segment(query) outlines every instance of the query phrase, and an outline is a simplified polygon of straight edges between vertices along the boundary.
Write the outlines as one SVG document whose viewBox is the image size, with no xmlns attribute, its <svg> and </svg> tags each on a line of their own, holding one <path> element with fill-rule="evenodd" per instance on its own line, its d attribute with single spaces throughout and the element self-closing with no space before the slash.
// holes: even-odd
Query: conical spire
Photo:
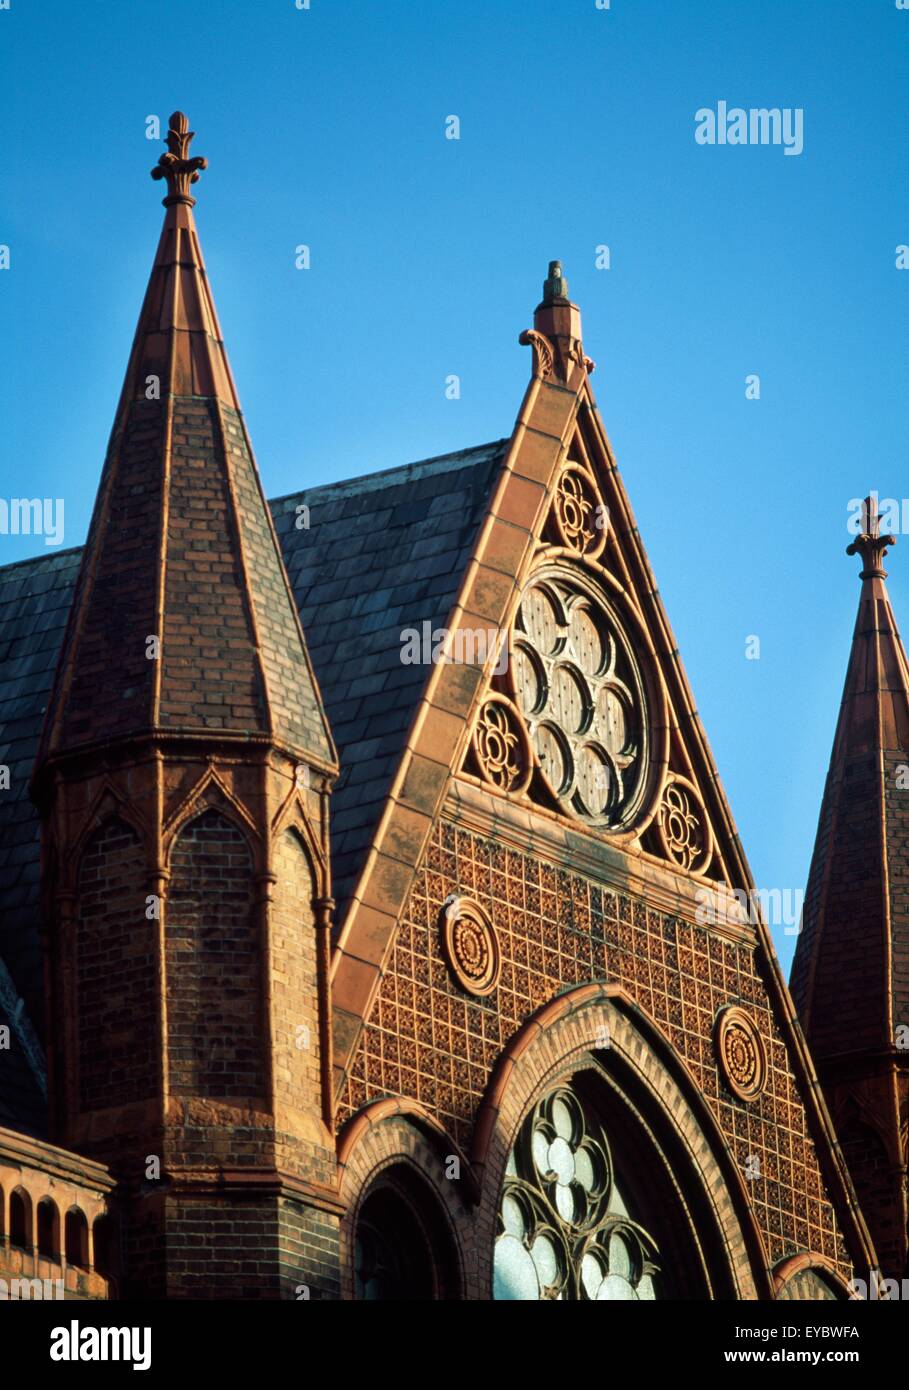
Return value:
<svg viewBox="0 0 909 1390">
<path fill-rule="evenodd" d="M 188 154 L 193 135 L 186 117 L 177 111 L 170 119 L 166 151 L 151 175 L 167 181 L 165 220 L 139 320 L 112 432 L 38 761 L 79 748 L 154 731 L 270 739 L 318 765 L 333 767 L 335 754 L 236 393 L 196 231 L 189 190 L 208 161 Z"/>
<path fill-rule="evenodd" d="M 856 1119 L 879 1135 L 884 1172 L 863 1173 L 861 1160 L 846 1154 L 886 1273 L 900 1272 L 906 1256 L 905 1203 L 905 1110 L 907 1103 L 909 1012 L 909 666 L 886 588 L 883 558 L 896 539 L 882 533 L 874 494 L 863 505 L 863 530 L 847 551 L 862 556 L 861 596 L 819 823 L 791 982 L 792 993 L 841 1136 Z"/>
</svg>

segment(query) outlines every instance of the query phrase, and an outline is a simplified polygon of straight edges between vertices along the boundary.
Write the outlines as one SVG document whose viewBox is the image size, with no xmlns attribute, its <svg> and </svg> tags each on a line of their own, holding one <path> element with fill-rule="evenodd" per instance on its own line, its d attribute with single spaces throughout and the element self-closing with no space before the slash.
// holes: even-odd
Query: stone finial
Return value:
<svg viewBox="0 0 909 1390">
<path fill-rule="evenodd" d="M 189 146 L 196 133 L 189 130 L 189 123 L 186 115 L 178 111 L 171 114 L 166 142 L 169 151 L 161 155 L 157 165 L 151 170 L 151 177 L 156 180 L 166 179 L 168 187 L 168 196 L 162 200 L 165 207 L 180 203 L 193 207 L 196 200 L 189 195 L 189 186 L 198 181 L 199 175 L 198 171 L 207 168 L 207 159 L 203 157 L 188 157 Z"/>
<path fill-rule="evenodd" d="M 543 292 L 543 303 L 547 304 L 556 301 L 569 301 L 569 290 L 567 280 L 563 277 L 561 261 L 555 260 L 549 263 L 549 277 L 544 281 Z"/>
<path fill-rule="evenodd" d="M 859 554 L 863 562 L 863 568 L 860 576 L 862 580 L 869 578 L 887 578 L 882 563 L 888 549 L 896 545 L 896 538 L 892 535 L 881 536 L 880 531 L 880 520 L 876 496 L 873 492 L 862 502 L 862 531 L 848 547 L 846 553 L 850 555 Z"/>
</svg>

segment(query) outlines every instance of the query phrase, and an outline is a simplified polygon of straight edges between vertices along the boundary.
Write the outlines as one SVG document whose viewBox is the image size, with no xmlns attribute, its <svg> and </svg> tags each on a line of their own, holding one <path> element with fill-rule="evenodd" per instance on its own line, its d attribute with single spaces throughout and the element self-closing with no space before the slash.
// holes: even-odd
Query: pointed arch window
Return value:
<svg viewBox="0 0 909 1390">
<path fill-rule="evenodd" d="M 559 1086 L 538 1103 L 524 1121 L 508 1160 L 498 1216 L 494 1263 L 494 1296 L 496 1300 L 655 1301 L 660 1295 L 660 1253 L 654 1237 L 635 1220 L 633 1205 L 617 1177 L 605 1129 L 588 1101 L 569 1086 Z"/>
<path fill-rule="evenodd" d="M 358 1212 L 353 1242 L 354 1295 L 358 1300 L 373 1301 L 404 1300 L 444 1300 L 458 1297 L 460 1283 L 457 1259 L 447 1223 L 443 1218 L 436 1199 L 416 1173 L 402 1165 L 395 1165 L 385 1171 L 367 1193 Z"/>
</svg>

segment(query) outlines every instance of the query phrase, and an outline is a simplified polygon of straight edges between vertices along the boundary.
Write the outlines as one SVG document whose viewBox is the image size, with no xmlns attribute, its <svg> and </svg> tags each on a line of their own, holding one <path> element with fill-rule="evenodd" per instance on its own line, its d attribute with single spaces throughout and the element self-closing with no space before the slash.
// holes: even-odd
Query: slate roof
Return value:
<svg viewBox="0 0 909 1390">
<path fill-rule="evenodd" d="M 43 1138 L 47 1125 L 46 1088 L 46 1070 L 44 1056 L 9 973 L 0 960 L 0 1027 L 9 1028 L 9 1047 L 0 1048 L 0 1127 L 16 1129 Z"/>
<path fill-rule="evenodd" d="M 426 666 L 401 662 L 401 631 L 429 621 L 434 628 L 444 624 L 452 608 L 508 441 L 502 441 L 336 484 L 308 489 L 270 504 L 341 765 L 331 807 L 332 874 L 339 927 L 428 674 Z M 310 507 L 310 530 L 295 527 L 298 506 Z"/>
<path fill-rule="evenodd" d="M 79 568 L 82 549 L 55 551 L 0 569 L 0 763 L 10 768 L 10 788 L 0 792 L 0 954 L 24 999 L 30 1017 L 40 1029 L 43 1010 L 42 958 L 38 934 L 40 853 L 38 816 L 28 797 L 28 784 L 34 765 L 42 723 Z"/>
<path fill-rule="evenodd" d="M 443 625 L 453 606 L 507 441 L 502 441 L 330 485 L 310 488 L 269 503 L 341 763 L 341 774 L 332 799 L 332 860 L 338 925 L 354 886 L 428 672 L 426 666 L 401 664 L 401 629 Z M 0 953 L 38 1029 L 42 1019 L 42 966 L 38 927 L 39 887 L 39 824 L 27 787 L 81 558 L 81 548 L 43 555 L 0 569 L 0 762 L 10 766 L 11 789 L 0 793 Z M 295 525 L 303 505 L 309 508 L 309 529 Z"/>
</svg>

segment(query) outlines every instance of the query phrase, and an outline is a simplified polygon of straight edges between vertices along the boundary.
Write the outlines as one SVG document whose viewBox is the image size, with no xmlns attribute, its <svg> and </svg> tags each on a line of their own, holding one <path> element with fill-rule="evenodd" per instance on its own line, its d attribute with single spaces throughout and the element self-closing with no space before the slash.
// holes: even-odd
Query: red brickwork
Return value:
<svg viewBox="0 0 909 1390">
<path fill-rule="evenodd" d="M 909 749 L 909 667 L 886 589 L 881 561 L 892 538 L 880 537 L 878 519 L 865 512 L 869 527 L 851 547 L 863 555 L 861 596 L 812 861 L 801 931 L 792 970 L 792 991 L 883 1272 L 889 1278 L 903 1278 L 909 1250 L 909 1143 L 906 1138 L 909 1100 L 909 789 L 905 786 Z"/>
<path fill-rule="evenodd" d="M 815 856 L 819 863 L 811 875 L 804 908 L 807 940 L 812 938 L 814 918 L 824 912 L 824 949 L 814 956 L 799 942 L 790 983 L 797 1002 L 811 998 L 819 1003 L 810 1009 L 809 1039 L 816 1062 L 827 1056 L 880 1049 L 889 1043 L 887 1011 L 880 1000 L 881 985 L 886 977 L 888 944 L 881 929 L 866 930 L 864 924 L 884 920 L 884 885 L 881 874 L 881 772 L 879 756 L 871 751 L 852 760 L 835 775 L 843 783 L 825 794 Z M 831 895 L 829 879 L 819 870 L 821 862 L 830 864 L 836 888 Z M 834 1010 L 825 1003 L 835 997 L 838 1005 Z M 839 988 L 844 979 L 849 979 L 849 990 Z M 880 1002 L 869 1008 L 871 998 Z"/>
<path fill-rule="evenodd" d="M 902 1028 L 906 1031 L 898 1037 L 904 1054 L 904 1085 L 909 1084 L 909 747 L 902 750 L 887 749 L 883 753 L 884 787 L 885 848 L 887 857 L 890 919 L 894 926 L 890 987 L 894 1030 Z"/>
<path fill-rule="evenodd" d="M 254 910 L 250 855 L 243 834 L 219 812 L 211 808 L 182 829 L 173 851 L 165 925 L 166 945 L 169 1087 L 171 1095 L 215 1099 L 265 1097 L 260 948 Z"/>
<path fill-rule="evenodd" d="M 153 1097 L 157 1088 L 155 1029 L 155 969 L 156 923 L 146 918 L 144 849 L 134 830 L 122 820 L 112 817 L 88 840 L 81 862 L 75 957 L 77 975 L 78 1033 L 77 1065 L 79 1108 L 86 1112 Z"/>
<path fill-rule="evenodd" d="M 275 967 L 272 983 L 272 1016 L 274 1083 L 276 1100 L 288 1107 L 298 1107 L 303 1096 L 319 1096 L 321 1085 L 321 1054 L 318 1011 L 316 932 L 312 902 L 314 894 L 313 877 L 297 831 L 289 830 L 281 834 L 275 846 L 273 862 L 277 880 L 273 897 L 272 928 L 272 950 Z"/>
</svg>

